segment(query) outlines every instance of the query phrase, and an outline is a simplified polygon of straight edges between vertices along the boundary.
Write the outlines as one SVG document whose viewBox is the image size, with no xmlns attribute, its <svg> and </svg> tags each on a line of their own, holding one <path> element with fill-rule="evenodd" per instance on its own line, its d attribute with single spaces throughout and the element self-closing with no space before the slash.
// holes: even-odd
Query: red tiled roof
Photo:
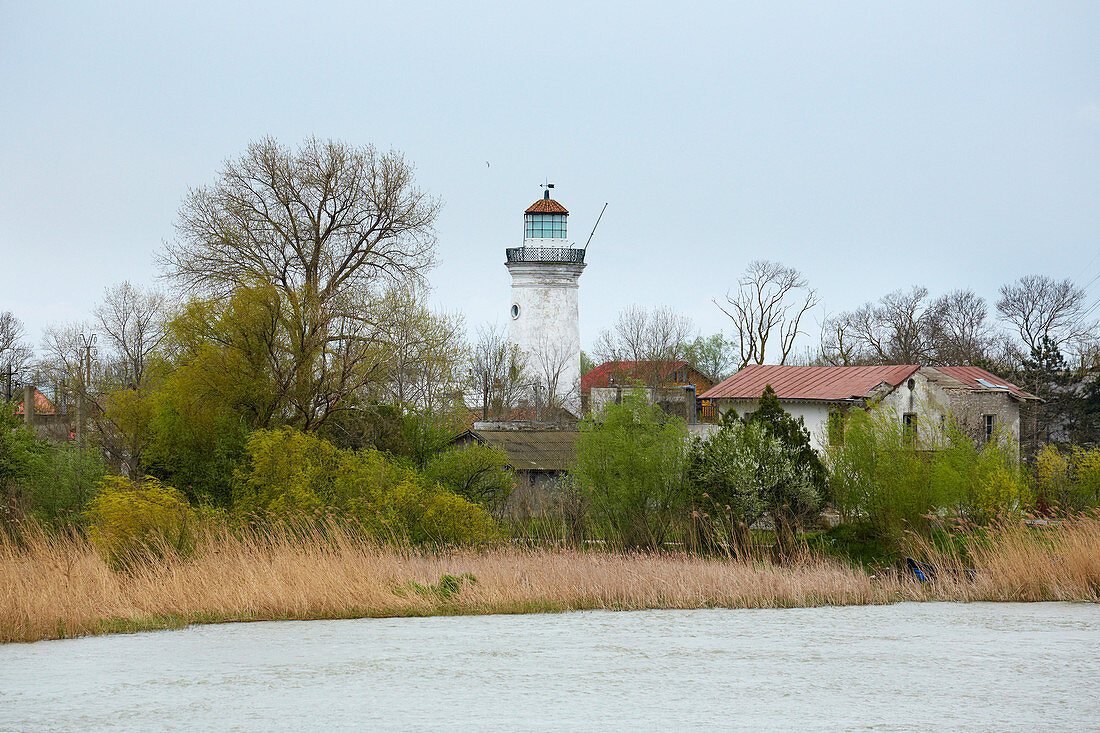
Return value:
<svg viewBox="0 0 1100 733">
<path fill-rule="evenodd" d="M 987 385 L 981 384 L 978 380 L 984 380 L 992 385 L 1007 387 L 1008 391 L 1023 399 L 1038 399 L 1037 397 L 1023 390 L 1014 384 L 995 375 L 979 367 L 973 366 L 939 366 L 934 369 L 975 389 L 990 389 Z"/>
<path fill-rule="evenodd" d="M 662 377 L 688 364 L 685 360 L 664 362 L 640 361 L 609 361 L 602 364 L 582 376 L 581 381 L 581 392 L 588 392 L 594 387 L 609 387 L 611 378 L 625 382 L 636 380 L 644 381 L 647 370 L 658 367 Z"/>
<path fill-rule="evenodd" d="M 757 399 L 769 383 L 779 399 L 832 401 L 864 396 L 878 385 L 884 382 L 897 387 L 920 368 L 915 365 L 901 365 L 833 367 L 770 365 L 748 365 L 734 375 L 702 394 L 701 398 Z"/>
<path fill-rule="evenodd" d="M 545 213 L 568 214 L 568 210 L 555 200 L 543 198 L 538 200 L 526 209 L 525 214 L 540 213 Z"/>
<path fill-rule="evenodd" d="M 57 411 L 55 406 L 39 389 L 35 388 L 34 392 L 35 414 L 42 415 L 49 415 L 56 414 Z M 14 414 L 23 415 L 23 401 L 20 401 L 15 410 Z"/>
</svg>

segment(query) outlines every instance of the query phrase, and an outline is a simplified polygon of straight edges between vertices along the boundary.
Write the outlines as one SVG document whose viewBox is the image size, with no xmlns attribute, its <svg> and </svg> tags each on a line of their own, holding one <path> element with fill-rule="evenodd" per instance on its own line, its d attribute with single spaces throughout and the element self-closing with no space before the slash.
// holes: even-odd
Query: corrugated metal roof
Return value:
<svg viewBox="0 0 1100 733">
<path fill-rule="evenodd" d="M 973 366 L 938 366 L 933 369 L 963 383 L 970 388 L 982 390 L 993 389 L 1003 386 L 1010 392 L 1023 399 L 1040 399 L 1034 395 L 1023 390 L 1016 385 L 993 374 L 979 367 Z M 982 384 L 980 380 L 984 380 L 988 384 Z"/>
<path fill-rule="evenodd" d="M 568 210 L 558 202 L 552 199 L 543 198 L 538 200 L 526 209 L 525 213 L 529 214 L 534 213 L 546 213 L 569 214 Z"/>
<path fill-rule="evenodd" d="M 564 471 L 570 469 L 575 457 L 575 443 L 579 432 L 574 430 L 470 430 L 456 438 L 454 442 L 460 442 L 468 435 L 479 442 L 499 447 L 504 450 L 513 469 L 518 470 L 533 470 Z"/>
<path fill-rule="evenodd" d="M 594 387 L 608 387 L 612 376 L 626 380 L 636 379 L 644 382 L 651 370 L 656 369 L 662 378 L 688 364 L 685 360 L 665 362 L 653 361 L 607 361 L 583 375 L 581 379 L 581 392 L 588 392 Z"/>
<path fill-rule="evenodd" d="M 701 398 L 757 399 L 769 383 L 780 399 L 833 401 L 865 396 L 875 387 L 884 382 L 896 388 L 920 368 L 916 365 L 895 365 L 839 367 L 792 366 L 780 365 L 748 365 L 731 377 L 702 394 Z"/>
</svg>

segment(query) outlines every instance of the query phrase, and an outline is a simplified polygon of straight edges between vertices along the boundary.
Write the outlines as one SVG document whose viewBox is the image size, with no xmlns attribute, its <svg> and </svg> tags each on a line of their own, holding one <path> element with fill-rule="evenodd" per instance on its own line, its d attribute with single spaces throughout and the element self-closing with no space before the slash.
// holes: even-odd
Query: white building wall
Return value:
<svg viewBox="0 0 1100 733">
<path fill-rule="evenodd" d="M 509 308 L 509 339 L 527 355 L 529 370 L 542 381 L 547 371 L 559 372 L 557 393 L 566 409 L 575 415 L 580 415 L 580 390 L 579 279 L 585 267 L 583 263 L 534 262 L 508 262 L 507 267 L 512 277 L 512 298 Z M 563 239 L 549 240 L 528 240 L 524 242 L 556 242 L 565 247 Z"/>
<path fill-rule="evenodd" d="M 797 419 L 801 417 L 810 436 L 811 446 L 819 452 L 823 452 L 827 444 L 827 428 L 830 403 L 822 402 L 798 401 L 787 401 L 781 400 L 780 403 L 784 410 Z M 720 415 L 724 415 L 731 409 L 736 411 L 738 415 L 742 417 L 757 410 L 760 400 L 740 400 L 718 399 L 718 410 Z"/>
</svg>

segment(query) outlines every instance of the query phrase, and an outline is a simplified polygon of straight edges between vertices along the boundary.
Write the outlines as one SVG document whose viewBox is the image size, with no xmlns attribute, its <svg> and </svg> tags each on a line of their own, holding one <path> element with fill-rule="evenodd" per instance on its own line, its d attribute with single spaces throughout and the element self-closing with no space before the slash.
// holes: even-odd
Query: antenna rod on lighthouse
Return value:
<svg viewBox="0 0 1100 733">
<path fill-rule="evenodd" d="M 583 249 L 586 253 L 587 247 L 590 243 L 596 229 L 608 204 L 606 201 L 597 220 Z"/>
</svg>

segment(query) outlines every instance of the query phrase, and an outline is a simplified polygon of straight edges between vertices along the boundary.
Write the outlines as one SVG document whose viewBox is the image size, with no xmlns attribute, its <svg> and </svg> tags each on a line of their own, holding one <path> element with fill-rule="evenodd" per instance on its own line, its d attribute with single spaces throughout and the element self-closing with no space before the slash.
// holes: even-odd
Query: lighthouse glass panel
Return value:
<svg viewBox="0 0 1100 733">
<path fill-rule="evenodd" d="M 525 219 L 525 238 L 529 239 L 536 238 L 565 238 L 567 234 L 566 214 L 526 214 Z"/>
</svg>

